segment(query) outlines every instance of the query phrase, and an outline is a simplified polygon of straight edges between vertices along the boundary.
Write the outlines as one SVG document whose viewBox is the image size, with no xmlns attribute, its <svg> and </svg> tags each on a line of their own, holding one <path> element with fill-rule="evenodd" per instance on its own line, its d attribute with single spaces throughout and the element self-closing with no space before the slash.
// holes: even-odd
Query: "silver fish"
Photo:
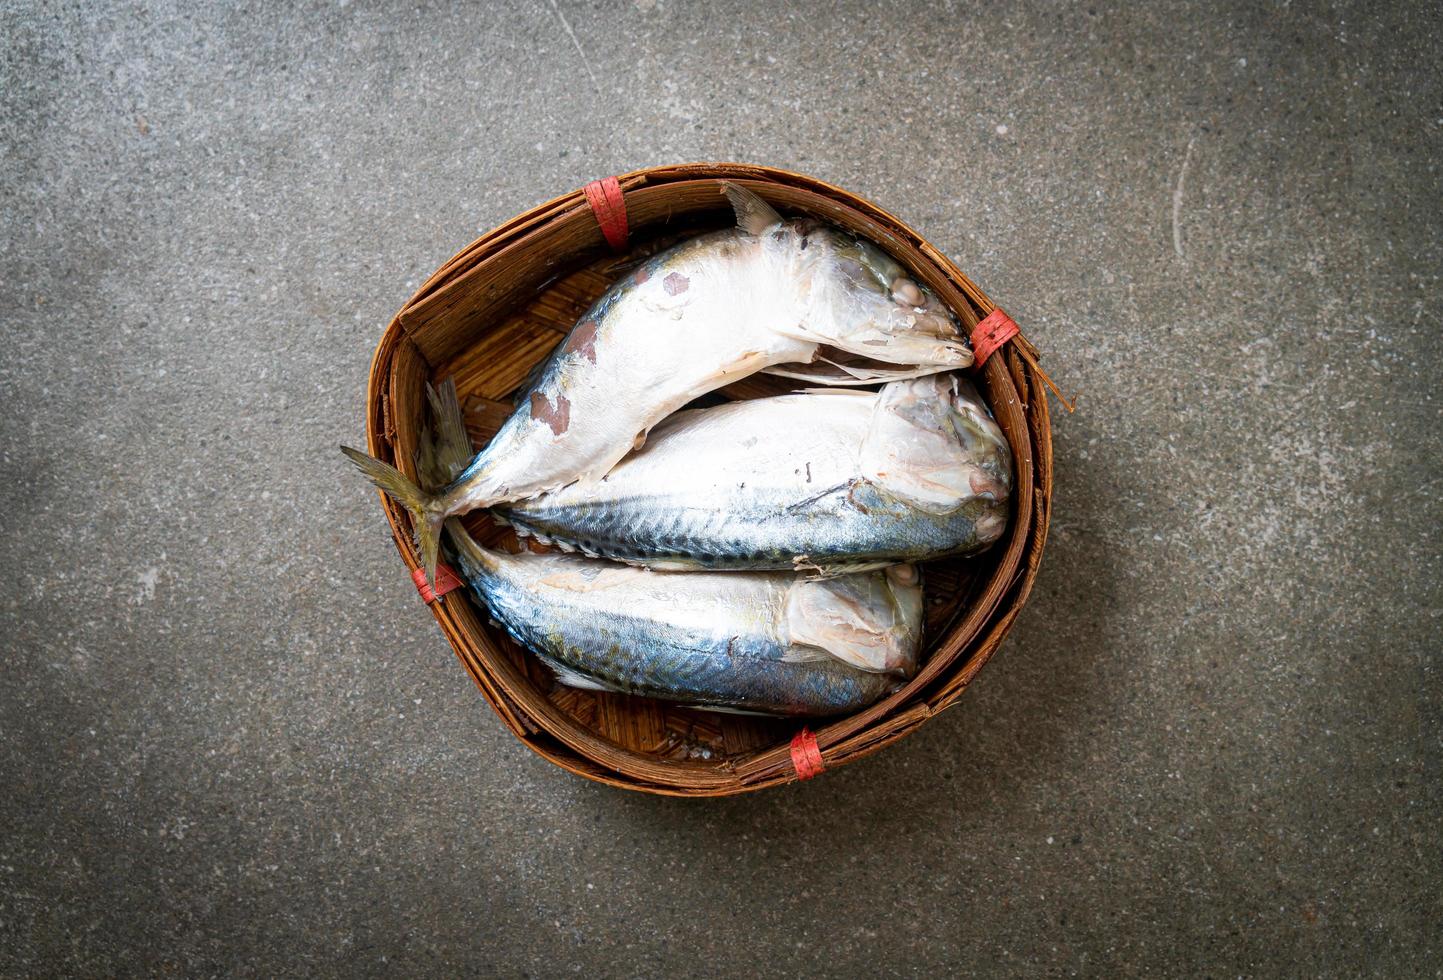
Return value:
<svg viewBox="0 0 1443 980">
<path fill-rule="evenodd" d="M 696 397 L 763 369 L 830 383 L 851 384 L 918 376 L 970 365 L 973 357 L 950 312 L 877 246 L 811 218 L 785 221 L 756 195 L 730 184 L 723 185 L 738 215 L 738 227 L 692 238 L 652 258 L 615 285 L 583 316 L 538 373 L 532 386 L 492 441 L 448 487 L 436 495 L 404 502 L 412 512 L 426 574 L 433 577 L 440 531 L 445 518 L 604 476 L 629 451 L 643 443 L 651 427 Z M 395 471 L 362 453 L 342 448 L 371 481 L 391 493 Z"/>
<path fill-rule="evenodd" d="M 553 668 L 564 685 L 680 701 L 693 706 L 786 715 L 815 716 L 851 712 L 874 702 L 915 672 L 922 617 L 921 588 L 912 565 L 821 581 L 779 572 L 660 572 L 574 555 L 494 552 L 479 546 L 455 518 L 446 523 L 462 573 L 493 616 L 516 640 Z"/>
<path fill-rule="evenodd" d="M 913 561 L 978 551 L 999 538 L 1006 526 L 1012 477 L 1011 455 L 1005 438 L 971 384 L 953 373 L 887 384 L 880 392 L 831 389 L 739 402 L 678 413 L 657 426 L 645 447 L 626 458 L 604 477 L 496 508 L 495 513 L 521 533 L 572 550 L 659 568 L 855 570 L 901 560 Z"/>
</svg>

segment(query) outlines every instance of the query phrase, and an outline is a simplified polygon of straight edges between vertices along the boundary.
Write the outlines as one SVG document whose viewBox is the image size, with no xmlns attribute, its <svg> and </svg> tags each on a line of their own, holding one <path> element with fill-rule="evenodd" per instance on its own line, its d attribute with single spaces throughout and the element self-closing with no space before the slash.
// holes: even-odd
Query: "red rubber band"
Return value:
<svg viewBox="0 0 1443 980">
<path fill-rule="evenodd" d="M 790 746 L 791 759 L 799 780 L 808 780 L 825 771 L 825 765 L 815 735 L 808 729 L 804 727 L 793 739 Z"/>
<path fill-rule="evenodd" d="M 1000 309 L 996 308 L 976 326 L 971 337 L 974 355 L 974 366 L 980 368 L 991 354 L 1020 332 L 1018 325 Z"/>
<path fill-rule="evenodd" d="M 438 564 L 436 572 L 436 586 L 434 590 L 427 580 L 423 569 L 418 567 L 412 571 L 412 578 L 421 597 L 427 605 L 433 604 L 441 597 L 463 585 L 462 581 L 450 567 L 444 564 Z"/>
<path fill-rule="evenodd" d="M 602 232 L 609 246 L 615 251 L 622 251 L 627 245 L 629 230 L 623 194 L 616 177 L 608 177 L 590 183 L 583 188 L 586 198 L 595 215 Z"/>
</svg>

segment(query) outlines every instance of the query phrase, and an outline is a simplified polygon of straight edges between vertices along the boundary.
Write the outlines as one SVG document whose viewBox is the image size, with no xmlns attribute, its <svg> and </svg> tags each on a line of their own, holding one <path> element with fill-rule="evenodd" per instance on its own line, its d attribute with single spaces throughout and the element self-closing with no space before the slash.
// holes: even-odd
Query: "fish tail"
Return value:
<svg viewBox="0 0 1443 980">
<path fill-rule="evenodd" d="M 470 463 L 474 451 L 465 428 L 464 418 L 453 378 L 448 378 L 438 387 L 427 386 L 427 394 L 434 420 L 434 442 L 439 462 L 444 468 L 444 483 L 448 484 L 459 476 Z"/>
<path fill-rule="evenodd" d="M 497 555 L 476 542 L 469 532 L 458 518 L 449 518 L 444 521 L 445 531 L 449 534 L 455 549 L 455 555 L 462 567 L 470 574 L 493 571 L 498 564 Z"/>
<path fill-rule="evenodd" d="M 426 494 L 397 469 L 358 450 L 341 445 L 341 450 L 373 484 L 407 509 L 412 517 L 418 546 L 421 552 L 423 567 L 428 580 L 434 584 L 442 526 L 447 516 L 440 499 Z"/>
<path fill-rule="evenodd" d="M 433 416 L 433 425 L 422 429 L 417 455 L 417 471 L 421 488 L 435 492 L 452 484 L 469 466 L 473 453 L 453 379 L 449 378 L 439 386 L 426 385 L 426 392 Z"/>
<path fill-rule="evenodd" d="M 459 519 L 451 518 L 446 521 L 444 525 L 445 529 L 450 535 L 459 557 L 466 561 L 481 562 L 487 553 L 474 539 Z"/>
</svg>

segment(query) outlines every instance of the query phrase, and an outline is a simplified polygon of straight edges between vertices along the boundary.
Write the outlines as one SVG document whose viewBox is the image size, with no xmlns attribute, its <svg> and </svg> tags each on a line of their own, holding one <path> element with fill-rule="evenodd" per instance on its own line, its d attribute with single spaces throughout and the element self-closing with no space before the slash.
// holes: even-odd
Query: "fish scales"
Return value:
<svg viewBox="0 0 1443 980">
<path fill-rule="evenodd" d="M 692 705 L 788 715 L 821 716 L 855 710 L 887 694 L 915 670 L 921 623 L 921 595 L 914 573 L 872 572 L 816 583 L 789 573 L 664 573 L 559 553 L 507 555 L 480 548 L 455 521 L 448 524 L 462 571 L 495 620 L 557 672 L 562 683 L 673 700 Z"/>
<path fill-rule="evenodd" d="M 824 391 L 786 395 L 684 412 L 659 425 L 649 443 L 597 482 L 577 484 L 496 510 L 520 532 L 581 552 L 657 567 L 730 569 L 856 566 L 974 552 L 994 542 L 1005 527 L 1012 477 L 1010 453 L 1005 439 L 971 384 L 950 375 L 890 383 L 882 392 Z"/>
</svg>

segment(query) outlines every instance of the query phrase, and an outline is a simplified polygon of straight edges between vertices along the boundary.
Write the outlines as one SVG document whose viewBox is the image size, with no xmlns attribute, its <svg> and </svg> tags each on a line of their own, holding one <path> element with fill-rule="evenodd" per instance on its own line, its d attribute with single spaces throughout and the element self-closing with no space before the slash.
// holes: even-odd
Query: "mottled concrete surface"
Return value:
<svg viewBox="0 0 1443 980">
<path fill-rule="evenodd" d="M 703 975 L 1134 974 L 1434 976 L 1442 967 L 1439 632 L 1439 277 L 1443 264 L 1443 27 L 1436 4 L 869 5 L 538 2 L 459 11 L 407 4 L 7 5 L 0 17 L 0 494 L 0 638 L 0 973 Z M 598 787 L 549 766 L 510 737 L 467 680 L 400 568 L 376 505 L 333 448 L 361 438 L 364 375 L 380 328 L 424 275 L 479 232 L 557 192 L 635 165 L 734 158 L 806 170 L 877 200 L 939 243 L 1024 324 L 1080 410 L 1058 420 L 1056 524 L 1035 596 L 1001 655 L 957 707 L 891 751 L 808 784 L 720 803 L 655 800 Z"/>
</svg>

